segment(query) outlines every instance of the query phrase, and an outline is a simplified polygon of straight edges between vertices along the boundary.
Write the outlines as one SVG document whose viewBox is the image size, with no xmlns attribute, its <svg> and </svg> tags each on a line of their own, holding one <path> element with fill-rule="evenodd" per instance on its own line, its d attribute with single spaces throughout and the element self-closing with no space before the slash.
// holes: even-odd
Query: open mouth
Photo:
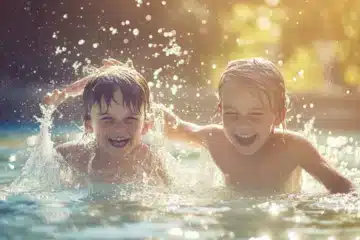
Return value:
<svg viewBox="0 0 360 240">
<path fill-rule="evenodd" d="M 113 147 L 119 148 L 122 148 L 126 146 L 130 141 L 130 138 L 110 138 L 108 139 L 110 143 Z"/>
<path fill-rule="evenodd" d="M 240 135 L 234 134 L 234 135 L 236 139 L 239 144 L 244 146 L 248 146 L 254 143 L 257 137 L 257 134 L 251 135 Z"/>
</svg>

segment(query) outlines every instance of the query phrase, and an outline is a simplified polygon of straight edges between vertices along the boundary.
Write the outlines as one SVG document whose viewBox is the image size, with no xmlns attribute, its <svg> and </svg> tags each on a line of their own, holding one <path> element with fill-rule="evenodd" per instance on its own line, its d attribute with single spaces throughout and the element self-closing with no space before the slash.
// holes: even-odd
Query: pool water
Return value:
<svg viewBox="0 0 360 240">
<path fill-rule="evenodd" d="M 225 187 L 192 185 L 169 188 L 98 184 L 89 188 L 70 189 L 52 192 L 38 191 L 13 192 L 6 188 L 20 173 L 21 168 L 29 155 L 29 151 L 25 151 L 27 144 L 31 145 L 33 130 L 19 131 L 9 135 L 4 129 L 0 134 L 0 183 L 2 187 L 0 193 L 0 239 L 260 239 L 264 240 L 273 239 L 360 239 L 360 197 L 354 194 L 342 195 L 327 195 L 322 187 L 307 175 L 304 176 L 303 193 L 295 195 L 284 195 L 252 198 L 246 197 Z M 360 188 L 359 151 L 357 146 L 358 134 L 340 133 L 331 135 L 317 132 L 315 140 L 319 150 L 327 154 L 334 165 Z M 200 150 L 183 147 L 181 151 L 171 148 L 172 154 L 182 158 L 183 166 L 190 168 L 198 164 L 196 159 L 202 155 Z M 183 179 L 185 184 L 190 179 Z M 200 172 L 201 168 L 193 168 Z"/>
</svg>

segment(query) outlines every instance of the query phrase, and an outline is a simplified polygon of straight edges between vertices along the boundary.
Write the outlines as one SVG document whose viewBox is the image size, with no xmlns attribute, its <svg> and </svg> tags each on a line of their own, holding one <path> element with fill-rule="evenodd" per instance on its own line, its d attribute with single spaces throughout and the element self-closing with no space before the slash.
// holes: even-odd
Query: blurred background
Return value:
<svg viewBox="0 0 360 240">
<path fill-rule="evenodd" d="M 183 118 L 201 123 L 209 122 L 216 109 L 216 98 L 214 94 L 219 77 L 227 62 L 232 59 L 247 57 L 265 57 L 276 63 L 284 75 L 292 103 L 289 119 L 289 128 L 302 128 L 305 122 L 315 117 L 315 126 L 322 129 L 340 131 L 359 131 L 360 113 L 357 107 L 360 103 L 359 91 L 360 77 L 360 1 L 256 0 L 184 0 L 62 0 L 56 1 L 36 0 L 3 0 L 0 10 L 0 88 L 0 147 L 16 145 L 18 141 L 11 142 L 12 136 L 37 130 L 37 124 L 34 115 L 39 116 L 39 102 L 47 91 L 64 86 L 85 75 L 83 66 L 100 66 L 103 58 L 111 57 L 124 61 L 131 58 L 137 69 L 145 75 L 151 84 L 156 100 L 173 106 Z M 56 122 L 74 127 L 81 125 L 81 106 L 76 99 L 61 106 L 56 118 Z"/>
</svg>

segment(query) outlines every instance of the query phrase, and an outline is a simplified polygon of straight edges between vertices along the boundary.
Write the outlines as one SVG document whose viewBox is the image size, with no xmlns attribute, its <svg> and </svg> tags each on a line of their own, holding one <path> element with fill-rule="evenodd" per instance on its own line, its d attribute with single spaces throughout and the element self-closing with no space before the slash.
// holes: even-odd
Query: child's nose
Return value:
<svg viewBox="0 0 360 240">
<path fill-rule="evenodd" d="M 123 122 L 117 122 L 114 126 L 114 131 L 122 131 L 126 129 L 127 129 L 126 126 L 127 125 Z"/>
<path fill-rule="evenodd" d="M 238 124 L 236 127 L 236 131 L 239 132 L 246 132 L 252 130 L 252 125 L 248 123 L 241 123 L 243 124 Z"/>
<path fill-rule="evenodd" d="M 238 119 L 236 123 L 236 129 L 240 131 L 245 131 L 251 129 L 253 126 L 253 124 L 251 120 L 245 117 L 242 117 Z"/>
<path fill-rule="evenodd" d="M 249 117 L 245 116 L 238 116 L 237 120 L 237 124 L 240 125 L 246 125 L 244 126 L 248 125 L 252 125 L 252 122 Z"/>
</svg>

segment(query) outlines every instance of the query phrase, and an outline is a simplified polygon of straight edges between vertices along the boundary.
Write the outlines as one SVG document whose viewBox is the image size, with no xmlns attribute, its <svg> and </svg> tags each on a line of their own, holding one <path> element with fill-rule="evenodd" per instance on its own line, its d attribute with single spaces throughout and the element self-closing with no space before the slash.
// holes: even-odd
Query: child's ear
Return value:
<svg viewBox="0 0 360 240">
<path fill-rule="evenodd" d="M 282 124 L 283 123 L 284 123 L 286 115 L 287 109 L 288 108 L 284 108 L 279 114 L 276 120 L 275 119 L 275 124 L 278 125 Z"/>
<path fill-rule="evenodd" d="M 91 120 L 86 120 L 84 121 L 85 131 L 87 133 L 92 133 L 93 132 L 93 128 L 91 122 Z"/>
<path fill-rule="evenodd" d="M 142 135 L 148 134 L 147 133 L 153 126 L 153 121 L 145 121 L 142 131 Z"/>
</svg>

